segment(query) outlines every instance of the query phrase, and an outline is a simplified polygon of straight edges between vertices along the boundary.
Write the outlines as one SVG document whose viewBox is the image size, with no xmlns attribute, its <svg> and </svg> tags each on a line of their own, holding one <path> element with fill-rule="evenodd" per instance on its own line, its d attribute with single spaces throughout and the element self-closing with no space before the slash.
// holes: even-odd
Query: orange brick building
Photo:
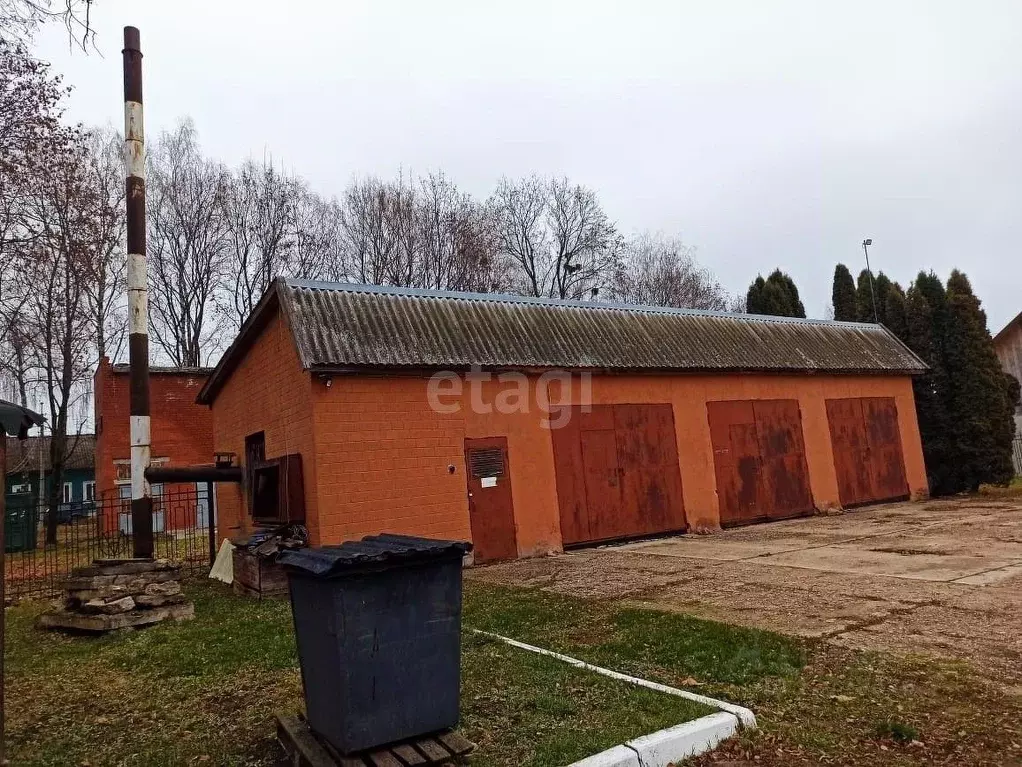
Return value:
<svg viewBox="0 0 1022 767">
<path fill-rule="evenodd" d="M 246 456 L 246 484 L 217 487 L 222 536 L 243 533 L 267 515 L 305 519 L 313 543 L 334 543 L 384 531 L 474 541 L 478 561 L 536 555 L 590 542 L 750 523 L 895 498 L 924 497 L 928 489 L 910 381 L 925 365 L 882 326 L 536 299 L 279 280 L 271 287 L 203 387 L 198 401 L 212 406 L 214 449 Z M 301 487 L 284 492 L 286 470 L 269 466 L 282 456 L 300 456 Z"/>
<path fill-rule="evenodd" d="M 196 404 L 195 399 L 212 370 L 205 368 L 150 367 L 152 462 L 157 465 L 178 466 L 213 464 L 212 416 L 208 408 Z M 125 502 L 124 514 L 130 516 L 130 453 L 129 430 L 129 370 L 127 365 L 115 365 L 103 357 L 94 376 L 94 399 L 96 434 L 96 496 L 104 498 L 122 498 Z M 195 527 L 197 512 L 188 504 L 165 503 L 161 511 L 159 498 L 195 494 L 195 486 L 155 486 L 156 530 Z M 104 519 L 109 530 L 127 521 L 109 515 Z"/>
</svg>

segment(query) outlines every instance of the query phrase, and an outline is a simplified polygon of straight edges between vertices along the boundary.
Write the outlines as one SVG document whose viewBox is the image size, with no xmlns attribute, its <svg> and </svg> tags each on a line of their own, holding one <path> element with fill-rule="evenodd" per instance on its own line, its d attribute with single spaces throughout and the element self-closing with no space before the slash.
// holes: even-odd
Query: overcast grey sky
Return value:
<svg viewBox="0 0 1022 767">
<path fill-rule="evenodd" d="M 905 284 L 921 269 L 934 269 L 944 278 L 954 265 L 966 270 L 986 307 L 994 333 L 1022 308 L 1019 248 L 1022 235 L 1022 2 L 1000 2 L 621 2 L 293 2 L 127 2 L 96 0 L 93 10 L 100 55 L 71 51 L 59 24 L 42 33 L 36 49 L 75 87 L 70 116 L 88 123 L 122 123 L 120 28 L 131 23 L 142 31 L 147 135 L 169 127 L 182 115 L 194 117 L 205 152 L 230 164 L 267 152 L 325 194 L 339 194 L 352 176 L 442 169 L 468 191 L 484 198 L 501 175 L 564 174 L 595 189 L 624 234 L 648 228 L 681 235 L 730 290 L 743 293 L 751 279 L 780 265 L 794 276 L 810 316 L 824 316 L 835 262 L 862 268 L 861 239 L 872 236 L 874 266 Z"/>
</svg>

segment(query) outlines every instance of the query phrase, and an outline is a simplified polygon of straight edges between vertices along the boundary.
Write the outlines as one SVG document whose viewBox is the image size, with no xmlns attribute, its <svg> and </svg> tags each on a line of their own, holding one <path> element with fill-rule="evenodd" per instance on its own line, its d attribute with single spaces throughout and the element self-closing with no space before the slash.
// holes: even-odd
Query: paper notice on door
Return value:
<svg viewBox="0 0 1022 767">
<path fill-rule="evenodd" d="M 481 488 L 491 488 L 496 486 L 497 482 L 497 476 L 493 476 L 489 477 L 481 477 Z"/>
</svg>

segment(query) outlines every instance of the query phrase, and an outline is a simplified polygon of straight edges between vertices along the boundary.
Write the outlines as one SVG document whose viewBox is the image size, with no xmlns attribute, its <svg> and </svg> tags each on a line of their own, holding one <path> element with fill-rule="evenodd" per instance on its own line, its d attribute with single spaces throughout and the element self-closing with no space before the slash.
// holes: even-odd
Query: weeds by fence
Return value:
<svg viewBox="0 0 1022 767">
<path fill-rule="evenodd" d="M 5 525 L 5 564 L 4 573 L 7 601 L 16 601 L 28 598 L 47 598 L 59 595 L 64 579 L 76 568 L 88 565 L 98 558 L 123 558 L 132 556 L 133 543 L 129 499 L 111 496 L 88 502 L 60 505 L 57 515 L 58 523 L 56 544 L 46 544 L 46 524 L 48 508 L 34 504 L 34 498 L 27 498 L 20 504 L 17 496 L 7 496 Z M 211 538 L 209 524 L 209 495 L 207 490 L 190 488 L 179 490 L 171 489 L 154 498 L 154 557 L 180 564 L 183 570 L 203 572 L 210 567 Z"/>
</svg>

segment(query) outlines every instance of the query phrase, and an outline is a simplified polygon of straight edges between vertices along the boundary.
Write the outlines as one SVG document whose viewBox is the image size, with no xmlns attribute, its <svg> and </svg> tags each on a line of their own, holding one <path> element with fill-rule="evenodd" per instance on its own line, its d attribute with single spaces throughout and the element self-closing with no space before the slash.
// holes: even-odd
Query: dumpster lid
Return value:
<svg viewBox="0 0 1022 767">
<path fill-rule="evenodd" d="M 379 535 L 365 537 L 360 541 L 350 541 L 337 546 L 288 550 L 280 553 L 277 562 L 289 570 L 319 577 L 326 577 L 368 565 L 396 563 L 408 563 L 463 555 L 472 550 L 472 543 L 384 533 Z"/>
</svg>

